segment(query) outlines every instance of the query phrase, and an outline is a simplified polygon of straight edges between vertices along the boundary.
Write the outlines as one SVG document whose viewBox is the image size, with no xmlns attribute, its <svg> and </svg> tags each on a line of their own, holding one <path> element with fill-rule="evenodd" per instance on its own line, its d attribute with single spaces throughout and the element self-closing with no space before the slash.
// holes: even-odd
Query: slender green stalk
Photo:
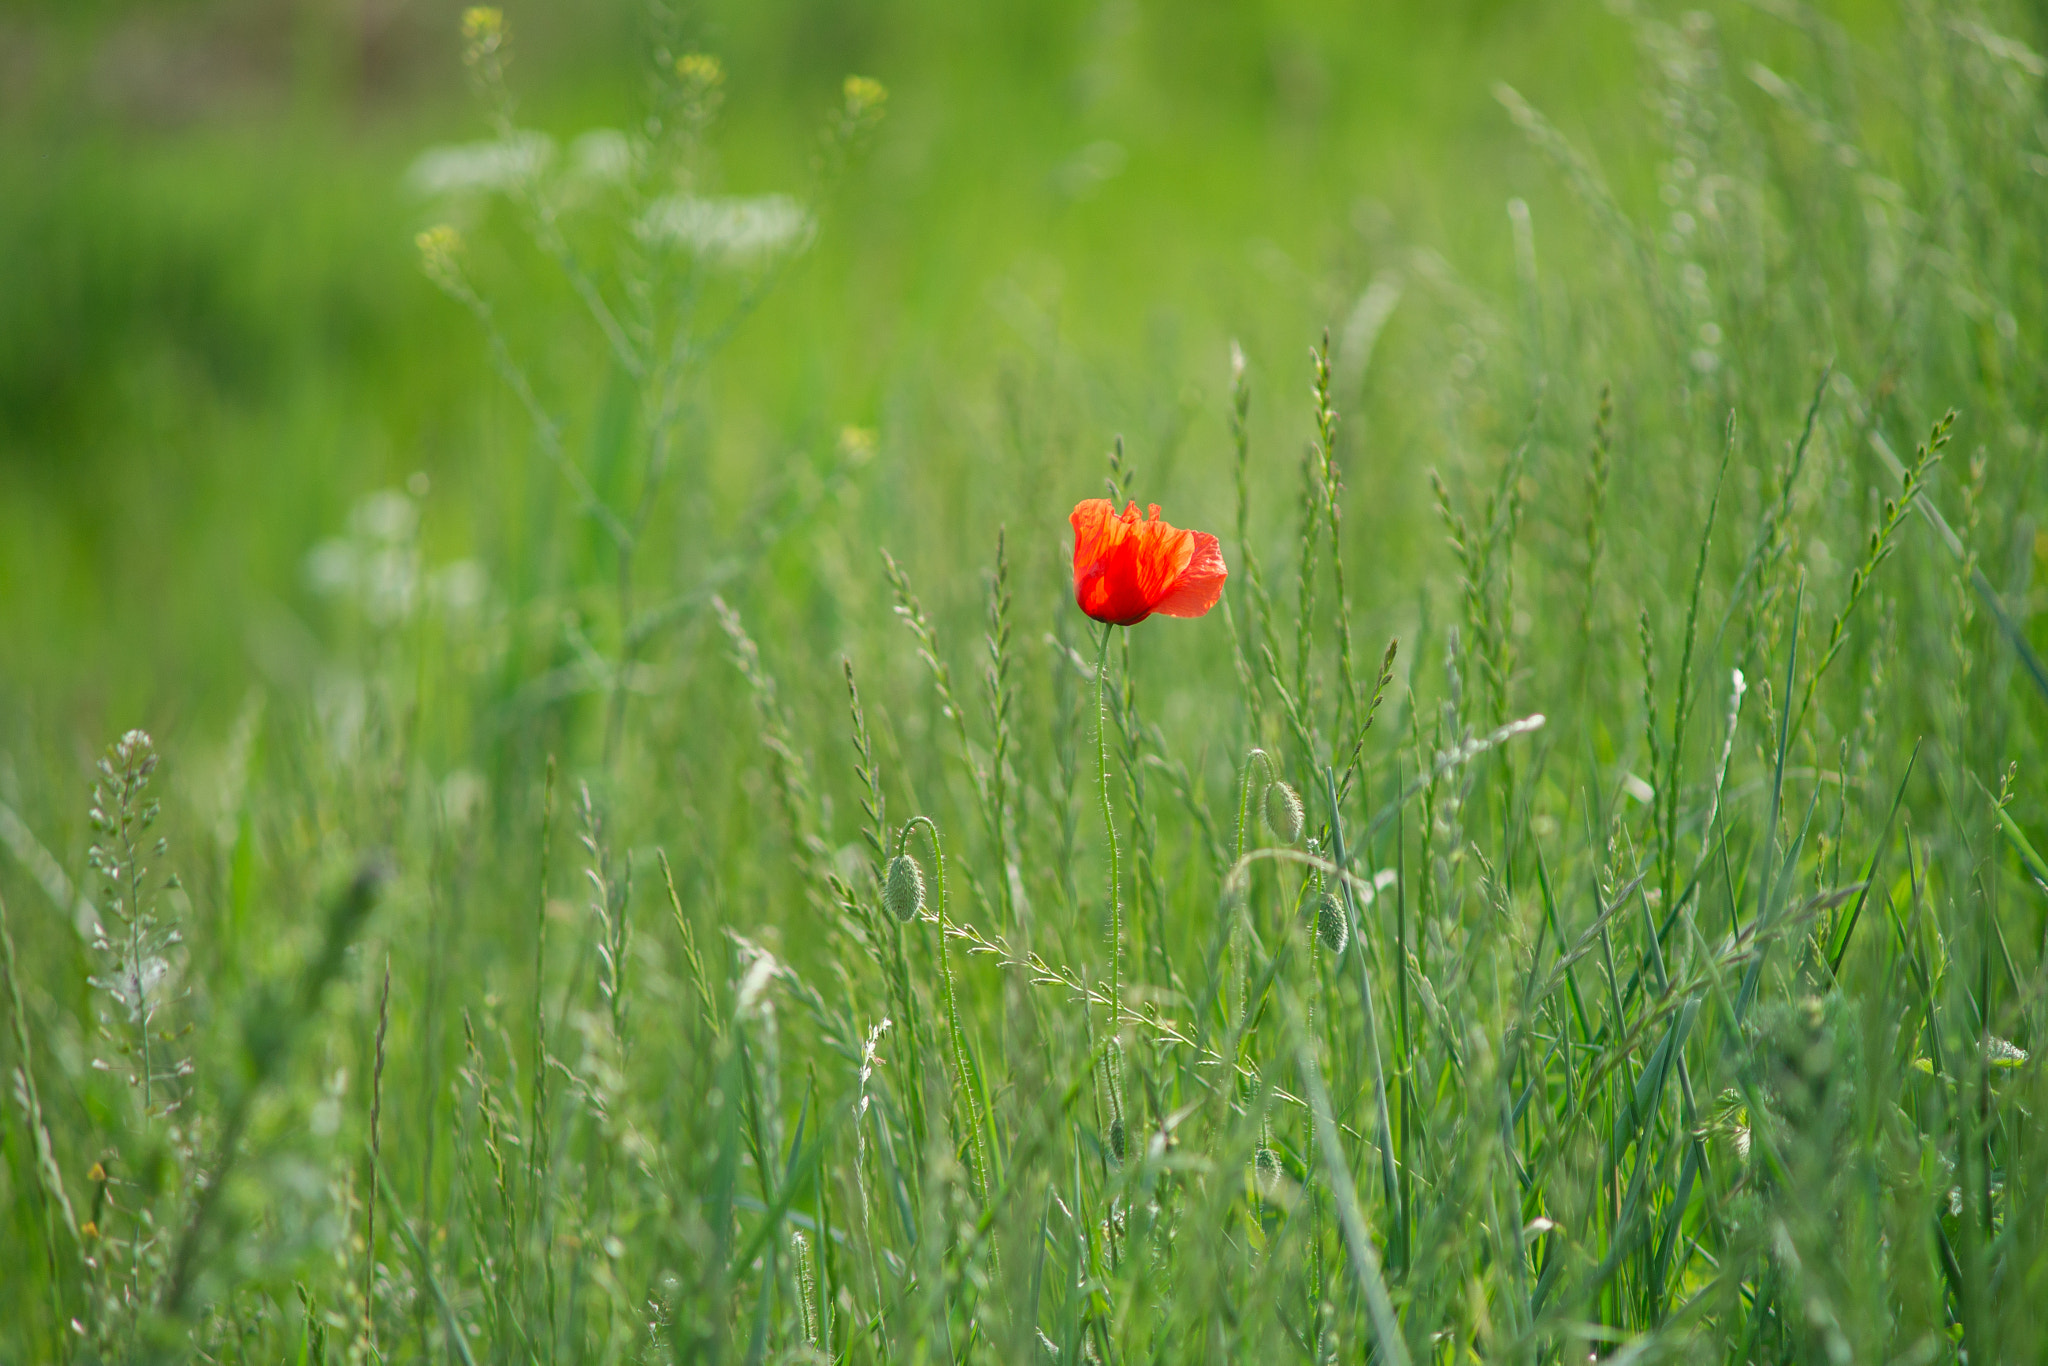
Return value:
<svg viewBox="0 0 2048 1366">
<path fill-rule="evenodd" d="M 1122 1124 L 1116 1038 L 1121 1029 L 1122 1002 L 1121 985 L 1122 921 L 1119 850 L 1107 766 L 1107 662 L 1109 641 L 1115 628 L 1105 623 L 1101 634 L 1096 665 L 1097 698 L 1098 782 L 1109 861 L 1108 885 L 1111 939 L 1108 1002 L 1110 1089 L 1114 1123 Z"/>
<path fill-rule="evenodd" d="M 60 1320 L 64 1314 L 58 1240 L 54 1225 L 61 1220 L 65 1230 L 66 1243 L 75 1253 L 80 1249 L 80 1226 L 62 1178 L 36 1084 L 27 1011 L 21 991 L 17 967 L 17 951 L 8 925 L 6 900 L 0 896 L 0 971 L 8 992 L 9 1018 L 17 1053 L 16 1084 L 33 1148 L 35 1172 L 45 1201 L 43 1243 L 53 1314 Z"/>
<path fill-rule="evenodd" d="M 364 1324 L 371 1354 L 378 1355 L 375 1312 L 376 1228 L 375 1216 L 379 1184 L 382 1132 L 381 1123 L 386 1044 L 390 1020 L 390 963 L 388 952 L 384 962 L 378 1009 L 378 1022 L 373 1045 L 370 1127 L 370 1193 L 365 1205 L 365 1261 L 362 1292 Z"/>
</svg>

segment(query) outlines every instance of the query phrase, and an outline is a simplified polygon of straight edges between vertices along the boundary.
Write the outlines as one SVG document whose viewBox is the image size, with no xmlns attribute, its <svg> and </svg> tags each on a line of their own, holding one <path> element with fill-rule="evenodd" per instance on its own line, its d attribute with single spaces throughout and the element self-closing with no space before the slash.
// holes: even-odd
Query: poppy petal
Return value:
<svg viewBox="0 0 2048 1366">
<path fill-rule="evenodd" d="M 1089 499 L 1077 504 L 1069 518 L 1075 532 L 1074 559 L 1074 589 L 1077 603 L 1090 618 L 1118 625 L 1134 625 L 1151 613 L 1151 597 L 1144 592 L 1140 571 L 1142 529 L 1134 505 L 1119 516 L 1108 499 Z"/>
<path fill-rule="evenodd" d="M 1158 603 L 1170 593 L 1188 567 L 1195 550 L 1195 533 L 1173 527 L 1157 518 L 1155 506 L 1151 519 L 1133 526 L 1135 555 L 1133 566 L 1137 593 L 1149 610 L 1156 610 Z"/>
<path fill-rule="evenodd" d="M 1192 543 L 1191 552 L 1183 568 L 1166 593 L 1155 602 L 1152 610 L 1163 615 L 1184 618 L 1200 617 L 1212 609 L 1220 598 L 1228 573 L 1217 537 L 1208 533 L 1189 533 Z"/>
</svg>

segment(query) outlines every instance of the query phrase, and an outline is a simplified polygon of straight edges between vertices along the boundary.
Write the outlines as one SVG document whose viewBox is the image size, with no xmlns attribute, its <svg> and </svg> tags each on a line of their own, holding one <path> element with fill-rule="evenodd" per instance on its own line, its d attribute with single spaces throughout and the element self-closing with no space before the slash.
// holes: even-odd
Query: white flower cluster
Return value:
<svg viewBox="0 0 2048 1366">
<path fill-rule="evenodd" d="M 776 194 L 750 197 L 673 195 L 654 202 L 634 226 L 638 235 L 647 243 L 682 248 L 708 263 L 730 267 L 756 266 L 779 255 L 804 250 L 815 232 L 815 221 L 810 212 L 790 196 Z"/>
<path fill-rule="evenodd" d="M 350 513 L 348 534 L 321 542 L 307 555 L 304 572 L 309 586 L 319 595 L 351 602 L 373 626 L 392 626 L 410 619 L 428 605 L 451 617 L 468 617 L 483 605 L 489 582 L 483 567 L 473 559 L 458 559 L 430 569 L 424 565 L 417 539 L 419 512 L 415 499 L 405 491 L 389 488 L 364 497 Z"/>
<path fill-rule="evenodd" d="M 522 131 L 502 139 L 430 147 L 417 156 L 405 174 L 406 185 L 421 196 L 437 198 L 471 194 L 503 193 L 540 176 L 552 162 L 556 151 L 552 139 L 538 132 Z"/>
</svg>

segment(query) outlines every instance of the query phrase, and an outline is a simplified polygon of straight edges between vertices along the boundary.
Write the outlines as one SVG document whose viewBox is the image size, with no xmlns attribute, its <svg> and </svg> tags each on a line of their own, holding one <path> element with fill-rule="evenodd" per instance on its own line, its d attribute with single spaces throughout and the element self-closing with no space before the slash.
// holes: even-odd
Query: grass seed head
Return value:
<svg viewBox="0 0 2048 1366">
<path fill-rule="evenodd" d="M 925 906 L 925 890 L 923 870 L 915 858 L 906 852 L 894 857 L 888 865 L 884 890 L 884 903 L 889 912 L 900 922 L 910 922 Z"/>
</svg>

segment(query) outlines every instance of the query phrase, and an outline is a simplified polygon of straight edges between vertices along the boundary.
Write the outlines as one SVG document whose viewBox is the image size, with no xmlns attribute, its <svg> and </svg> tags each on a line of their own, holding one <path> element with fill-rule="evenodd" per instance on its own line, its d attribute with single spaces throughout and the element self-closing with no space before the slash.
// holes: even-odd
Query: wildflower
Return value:
<svg viewBox="0 0 2048 1366">
<path fill-rule="evenodd" d="M 887 100 L 887 90 L 881 83 L 871 78 L 857 75 L 848 75 L 843 84 L 843 93 L 847 112 L 850 118 L 857 121 L 865 118 L 871 113 L 878 113 Z"/>
<path fill-rule="evenodd" d="M 2014 1068 L 2024 1065 L 2028 1059 L 2028 1053 L 2009 1041 L 1996 1036 L 1991 1036 L 1986 1039 L 1984 1047 L 1986 1059 L 1993 1067 Z"/>
<path fill-rule="evenodd" d="M 693 52 L 685 54 L 677 58 L 674 65 L 678 76 L 688 87 L 707 91 L 723 85 L 724 72 L 721 60 L 714 55 Z"/>
<path fill-rule="evenodd" d="M 486 6 L 474 6 L 466 9 L 462 16 L 462 29 L 464 37 L 471 42 L 497 41 L 503 34 L 503 14 L 499 8 Z"/>
<path fill-rule="evenodd" d="M 803 250 L 815 232 L 815 219 L 809 211 L 789 196 L 777 194 L 749 197 L 703 197 L 679 194 L 655 200 L 634 224 L 634 230 L 644 243 L 681 247 L 714 265 L 741 267 L 759 264 L 783 253 Z"/>
<path fill-rule="evenodd" d="M 1154 613 L 1187 618 L 1204 616 L 1220 598 L 1227 571 L 1215 535 L 1176 528 L 1160 520 L 1158 505 L 1150 505 L 1148 518 L 1141 520 L 1134 501 L 1119 515 L 1108 499 L 1089 499 L 1077 504 L 1069 518 L 1075 532 L 1074 584 L 1077 603 L 1090 618 L 1113 625 L 1135 625 Z"/>
<path fill-rule="evenodd" d="M 516 130 L 499 139 L 431 146 L 417 156 L 404 174 L 407 188 L 422 197 L 436 199 L 510 192 L 537 180 L 553 161 L 557 150 L 552 139 L 532 130 Z M 460 238 L 453 228 L 442 226 L 421 234 L 416 243 L 432 234 L 450 235 L 450 249 L 459 248 Z"/>
<path fill-rule="evenodd" d="M 445 289 L 460 286 L 462 275 L 460 257 L 463 247 L 462 235 L 451 225 L 441 224 L 421 232 L 415 237 L 415 244 L 420 256 L 423 271 L 437 285 Z"/>
<path fill-rule="evenodd" d="M 474 70 L 495 74 L 502 64 L 502 55 L 506 40 L 506 29 L 502 10 L 488 6 L 473 6 L 465 9 L 461 17 L 461 29 L 464 42 L 464 62 Z"/>
<path fill-rule="evenodd" d="M 872 429 L 849 424 L 841 428 L 838 439 L 840 453 L 849 466 L 857 467 L 864 465 L 874 458 L 877 448 L 878 440 L 877 433 Z"/>
</svg>

